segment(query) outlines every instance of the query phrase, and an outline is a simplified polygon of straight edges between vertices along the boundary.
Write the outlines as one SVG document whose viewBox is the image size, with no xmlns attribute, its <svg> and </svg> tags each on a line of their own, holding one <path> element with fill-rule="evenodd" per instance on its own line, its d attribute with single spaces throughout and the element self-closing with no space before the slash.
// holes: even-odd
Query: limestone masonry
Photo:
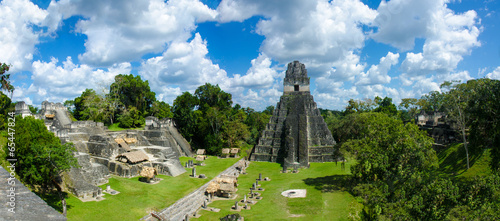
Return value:
<svg viewBox="0 0 500 221">
<path fill-rule="evenodd" d="M 16 114 L 23 117 L 30 116 L 43 120 L 47 129 L 59 137 L 62 143 L 72 142 L 76 149 L 74 156 L 78 159 L 79 168 L 72 168 L 63 179 L 65 185 L 71 192 L 84 201 L 95 200 L 100 200 L 102 195 L 102 189 L 98 186 L 107 183 L 111 174 L 123 177 L 131 177 L 138 176 L 143 167 L 154 167 L 159 174 L 176 176 L 186 172 L 180 163 L 179 156 L 192 156 L 191 146 L 180 134 L 171 119 L 164 119 L 160 120 L 151 116 L 146 118 L 146 127 L 142 130 L 108 131 L 103 123 L 90 121 L 72 121 L 66 107 L 61 104 L 44 101 L 38 114 L 32 114 L 24 102 L 17 102 L 16 107 Z"/>
<path fill-rule="evenodd" d="M 284 167 L 309 167 L 309 162 L 329 162 L 334 161 L 334 154 L 336 150 L 334 146 L 336 143 L 311 95 L 309 86 L 310 82 L 305 65 L 297 61 L 288 64 L 288 67 L 284 81 L 284 92 L 279 101 L 270 120 L 262 134 L 250 157 L 251 161 L 266 161 L 282 163 Z"/>
</svg>

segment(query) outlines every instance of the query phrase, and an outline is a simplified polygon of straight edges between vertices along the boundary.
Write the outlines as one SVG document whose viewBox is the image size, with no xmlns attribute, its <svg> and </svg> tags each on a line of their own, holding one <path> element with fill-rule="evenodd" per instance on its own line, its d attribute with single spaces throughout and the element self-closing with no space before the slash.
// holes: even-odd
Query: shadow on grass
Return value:
<svg viewBox="0 0 500 221">
<path fill-rule="evenodd" d="M 63 211 L 63 209 L 61 201 L 57 192 L 42 193 L 36 192 L 35 193 L 50 206 L 57 210 L 58 212 L 62 213 Z M 65 199 L 68 199 L 69 198 L 68 193 L 64 192 L 63 191 L 63 195 Z M 68 210 L 72 207 L 71 205 L 67 204 L 67 210 Z"/>
<path fill-rule="evenodd" d="M 461 143 L 455 143 L 442 150 L 438 153 L 438 157 L 440 162 L 439 165 L 439 171 L 448 174 L 455 176 L 460 175 L 466 172 L 467 166 L 467 162 L 466 153 L 465 149 Z M 482 155 L 484 153 L 481 151 L 473 151 L 473 149 L 469 149 L 469 163 L 471 168 Z"/>
<path fill-rule="evenodd" d="M 312 178 L 307 178 L 303 180 L 306 185 L 313 186 L 318 190 L 325 192 L 342 191 L 346 191 L 350 192 L 357 184 L 352 177 L 352 175 L 333 175 L 331 176 L 320 177 Z"/>
</svg>

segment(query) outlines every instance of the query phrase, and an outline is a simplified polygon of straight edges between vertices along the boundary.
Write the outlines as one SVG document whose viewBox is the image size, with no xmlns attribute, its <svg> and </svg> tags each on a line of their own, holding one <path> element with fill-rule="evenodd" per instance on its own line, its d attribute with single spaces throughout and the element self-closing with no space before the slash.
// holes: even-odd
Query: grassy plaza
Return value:
<svg viewBox="0 0 500 221">
<path fill-rule="evenodd" d="M 350 162 L 342 171 L 340 163 L 311 163 L 311 169 L 302 169 L 297 173 L 280 173 L 281 167 L 278 163 L 258 162 L 251 162 L 246 175 L 241 175 L 238 179 L 238 200 L 243 199 L 243 195 L 249 192 L 249 188 L 258 176 L 259 172 L 264 177 L 268 177 L 272 180 L 259 182 L 265 190 L 262 194 L 263 199 L 254 205 L 251 205 L 251 209 L 237 212 L 248 220 L 278 220 L 283 219 L 306 220 L 319 220 L 327 216 L 332 220 L 346 220 L 349 215 L 359 213 L 362 208 L 362 204 L 356 202 L 355 198 L 345 191 L 329 191 L 332 181 L 331 176 L 340 178 L 349 174 Z M 120 193 L 116 195 L 105 194 L 105 200 L 99 201 L 83 202 L 71 195 L 67 200 L 68 208 L 68 220 L 96 220 L 104 218 L 108 220 L 137 220 L 146 215 L 149 210 L 160 210 L 167 207 L 176 201 L 210 180 L 238 160 L 234 158 L 221 159 L 216 157 L 209 157 L 205 162 L 206 166 L 197 166 L 197 174 L 205 174 L 208 179 L 194 179 L 190 177 L 191 169 L 187 169 L 186 173 L 176 177 L 159 175 L 163 180 L 153 185 L 140 182 L 139 177 L 125 178 L 114 176 L 109 179 L 109 183 L 100 187 L 104 189 L 109 185 Z M 208 205 L 222 210 L 218 213 L 200 210 L 201 217 L 193 220 L 215 220 L 228 214 L 237 213 L 229 210 L 236 200 L 217 200 Z M 289 199 L 282 196 L 281 192 L 288 189 L 307 189 L 307 197 Z M 193 158 L 181 157 L 182 164 Z"/>
</svg>

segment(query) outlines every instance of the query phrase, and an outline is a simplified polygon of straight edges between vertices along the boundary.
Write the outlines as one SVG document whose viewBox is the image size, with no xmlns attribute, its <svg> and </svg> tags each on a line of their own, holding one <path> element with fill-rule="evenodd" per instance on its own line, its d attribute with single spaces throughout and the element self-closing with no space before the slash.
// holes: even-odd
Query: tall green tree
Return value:
<svg viewBox="0 0 500 221">
<path fill-rule="evenodd" d="M 196 132 L 197 128 L 198 120 L 195 112 L 195 108 L 198 107 L 199 100 L 189 92 L 185 92 L 181 95 L 180 95 L 174 100 L 172 110 L 174 119 L 181 133 L 187 140 L 191 140 Z"/>
<path fill-rule="evenodd" d="M 402 120 L 405 121 L 410 121 L 414 120 L 419 111 L 420 107 L 418 104 L 418 99 L 414 98 L 404 98 L 398 106 L 399 109 L 403 111 L 402 116 Z"/>
<path fill-rule="evenodd" d="M 417 103 L 422 109 L 423 110 L 427 112 L 442 111 L 440 112 L 445 111 L 444 108 L 444 103 L 445 101 L 444 94 L 438 91 L 432 91 L 428 94 L 424 95 L 419 99 Z"/>
<path fill-rule="evenodd" d="M 119 125 L 120 127 L 125 128 L 136 128 L 141 127 L 144 122 L 144 118 L 141 116 L 139 112 L 135 107 L 131 106 L 130 108 L 124 110 L 118 119 Z"/>
<path fill-rule="evenodd" d="M 383 99 L 377 96 L 375 99 L 378 106 L 378 107 L 374 109 L 375 112 L 379 112 L 384 113 L 390 116 L 397 116 L 398 113 L 397 110 L 396 106 L 392 103 L 392 98 L 386 97 L 383 98 Z"/>
<path fill-rule="evenodd" d="M 207 84 L 201 86 L 197 88 L 194 94 L 199 100 L 199 108 L 202 112 L 206 112 L 210 107 L 215 107 L 222 111 L 227 111 L 231 109 L 232 101 L 232 95 L 223 91 L 218 85 L 213 85 L 209 83 L 205 83 Z"/>
<path fill-rule="evenodd" d="M 274 107 L 275 106 L 270 106 L 265 110 L 261 112 L 258 112 L 251 108 L 247 108 L 243 110 L 247 115 L 244 123 L 248 126 L 248 129 L 250 133 L 248 141 L 249 144 L 254 145 L 256 144 L 259 138 L 261 133 L 265 128 L 272 114 Z"/>
<path fill-rule="evenodd" d="M 475 85 L 473 97 L 469 101 L 466 111 L 470 114 L 469 120 L 470 124 L 470 139 L 471 146 L 475 146 L 477 148 L 491 148 L 491 153 L 492 157 L 491 164 L 493 171 L 500 171 L 500 120 L 498 116 L 500 115 L 500 80 L 482 79 L 468 81 L 467 84 Z"/>
<path fill-rule="evenodd" d="M 445 99 L 444 100 L 447 110 L 448 115 L 448 119 L 455 122 L 461 135 L 464 147 L 466 151 L 467 167 L 467 171 L 470 167 L 469 158 L 469 151 L 467 139 L 467 135 L 469 128 L 468 124 L 470 117 L 470 113 L 466 111 L 467 106 L 474 93 L 475 83 L 467 84 L 456 84 L 457 82 L 451 82 L 445 81 L 440 87 L 444 89 L 448 89 L 449 91 L 443 95 Z"/>
<path fill-rule="evenodd" d="M 244 123 L 247 117 L 246 113 L 241 109 L 239 109 L 227 119 L 223 126 L 223 132 L 224 138 L 230 148 L 240 148 L 240 143 L 247 141 L 250 137 L 250 133 L 248 129 L 248 126 Z"/>
<path fill-rule="evenodd" d="M 167 103 L 163 101 L 156 101 L 154 102 L 153 103 L 150 112 L 151 115 L 157 117 L 158 119 L 169 118 L 173 118 L 173 114 L 171 110 L 171 106 Z"/>
<path fill-rule="evenodd" d="M 423 171 L 428 171 L 437 167 L 437 157 L 434 151 L 431 147 L 433 142 L 432 138 L 428 137 L 424 131 L 420 131 L 416 125 L 412 124 L 404 124 L 401 120 L 393 118 L 381 113 L 361 113 L 356 120 L 360 121 L 361 128 L 359 134 L 355 137 L 343 143 L 342 148 L 348 149 L 355 153 L 357 163 L 351 170 L 354 176 L 363 181 L 367 181 L 374 182 L 380 180 L 386 183 L 390 190 L 393 190 L 395 185 L 408 181 L 416 173 Z"/>
<path fill-rule="evenodd" d="M 33 188 L 40 187 L 42 191 L 50 191 L 55 187 L 63 205 L 63 214 L 66 215 L 66 202 L 59 182 L 57 181 L 62 172 L 67 171 L 72 167 L 78 167 L 77 159 L 72 155 L 75 150 L 72 143 L 67 143 L 62 145 L 60 140 L 52 133 L 48 131 L 43 121 L 29 117 L 23 118 L 18 115 L 15 119 L 15 146 L 9 145 L 5 146 L 7 152 L 8 147 L 15 147 L 15 157 L 17 160 L 16 171 L 23 183 Z M 11 159 L 11 156 L 6 157 Z"/>
<path fill-rule="evenodd" d="M 155 92 L 151 91 L 148 80 L 143 81 L 139 75 L 135 76 L 131 74 L 127 75 L 119 75 L 115 76 L 115 82 L 111 84 L 110 89 L 110 97 L 118 99 L 125 108 L 131 107 L 135 107 L 139 111 L 142 116 L 146 116 L 150 110 L 151 106 L 156 99 L 155 96 Z"/>
<path fill-rule="evenodd" d="M 96 92 L 92 89 L 87 89 L 78 97 L 77 97 L 72 101 L 66 101 L 65 104 L 69 105 L 72 103 L 74 106 L 73 113 L 74 117 L 78 120 L 89 120 L 89 114 L 85 104 L 86 104 L 86 98 L 93 97 L 97 96 Z"/>
<path fill-rule="evenodd" d="M 376 100 L 367 99 L 361 100 L 357 100 L 351 99 L 348 101 L 348 105 L 345 109 L 344 114 L 346 115 L 356 113 L 369 112 L 373 110 L 378 105 L 377 101 L 382 100 L 378 97 L 376 97 Z"/>
</svg>

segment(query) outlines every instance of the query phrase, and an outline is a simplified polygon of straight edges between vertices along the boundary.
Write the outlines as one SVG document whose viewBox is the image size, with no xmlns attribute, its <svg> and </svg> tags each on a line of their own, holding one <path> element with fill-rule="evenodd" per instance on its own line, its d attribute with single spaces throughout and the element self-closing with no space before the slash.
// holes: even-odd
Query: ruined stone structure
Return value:
<svg viewBox="0 0 500 221">
<path fill-rule="evenodd" d="M 187 171 L 180 165 L 179 156 L 192 156 L 190 145 L 179 133 L 170 119 L 159 120 L 153 117 L 148 117 L 147 125 L 144 131 L 134 130 L 116 131 L 108 131 L 103 123 L 90 121 L 72 121 L 66 107 L 59 103 L 53 104 L 44 100 L 40 113 L 34 115 L 35 118 L 44 120 L 47 129 L 60 138 L 62 143 L 71 142 L 75 145 L 76 151 L 73 155 L 77 158 L 80 168 L 71 168 L 64 180 L 68 189 L 83 200 L 91 200 L 99 198 L 102 194 L 102 189 L 97 186 L 107 183 L 111 174 L 126 177 L 138 176 L 143 167 L 154 167 L 158 174 L 177 176 Z M 28 107 L 23 101 L 16 105 L 16 114 L 25 116 Z"/>
<path fill-rule="evenodd" d="M 461 142 L 460 135 L 458 128 L 455 122 L 452 122 L 448 119 L 446 114 L 442 112 L 428 112 L 422 111 L 417 115 L 415 117 L 415 122 L 420 129 L 426 131 L 428 135 L 434 138 L 434 142 L 433 147 L 436 149 L 444 148 L 447 145 L 454 142 Z"/>
<path fill-rule="evenodd" d="M 145 131 L 141 131 L 141 134 L 147 137 L 149 142 L 155 145 L 164 146 L 174 147 L 180 155 L 185 156 L 192 157 L 193 155 L 190 144 L 188 142 L 178 131 L 174 122 L 173 119 L 167 118 L 160 120 L 153 116 L 149 116 L 145 118 L 146 124 Z"/>
<path fill-rule="evenodd" d="M 33 116 L 33 115 L 29 109 L 29 106 L 23 101 L 19 101 L 21 102 L 17 102 L 15 106 L 15 114 L 17 115 L 21 115 L 23 118 L 27 116 Z"/>
<path fill-rule="evenodd" d="M 325 162 L 334 161 L 334 148 L 335 142 L 310 93 L 309 88 L 310 79 L 307 75 L 307 71 L 304 64 L 295 61 L 288 64 L 288 67 L 284 81 L 284 92 L 279 101 L 269 122 L 263 132 L 250 158 L 253 161 L 266 161 L 282 163 L 284 167 L 309 167 L 309 162 Z"/>
</svg>

